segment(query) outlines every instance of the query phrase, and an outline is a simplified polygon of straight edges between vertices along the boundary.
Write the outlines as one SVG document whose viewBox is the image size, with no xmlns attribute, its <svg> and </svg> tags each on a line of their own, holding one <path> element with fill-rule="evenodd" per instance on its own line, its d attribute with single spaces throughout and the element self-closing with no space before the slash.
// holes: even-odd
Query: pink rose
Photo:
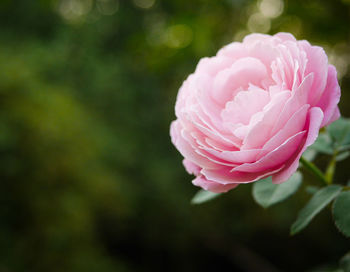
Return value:
<svg viewBox="0 0 350 272">
<path fill-rule="evenodd" d="M 247 183 L 271 176 L 274 183 L 278 184 L 286 181 L 297 170 L 301 154 L 316 140 L 320 128 L 336 120 L 340 115 L 337 104 L 340 98 L 340 89 L 337 79 L 335 67 L 328 64 L 327 56 L 321 47 L 310 45 L 306 40 L 298 41 L 289 33 L 279 33 L 273 36 L 258 34 L 246 36 L 242 43 L 234 42 L 221 49 L 214 57 L 201 59 L 194 73 L 185 80 L 178 94 L 175 110 L 177 119 L 171 125 L 171 134 L 172 142 L 185 158 L 183 162 L 187 171 L 196 176 L 192 183 L 212 192 L 225 192 L 242 183 Z"/>
</svg>

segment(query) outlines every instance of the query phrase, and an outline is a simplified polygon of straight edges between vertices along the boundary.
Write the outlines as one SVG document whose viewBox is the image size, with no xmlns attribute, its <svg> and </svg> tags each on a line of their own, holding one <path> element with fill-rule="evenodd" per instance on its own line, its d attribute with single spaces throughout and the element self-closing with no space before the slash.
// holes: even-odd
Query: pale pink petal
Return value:
<svg viewBox="0 0 350 272">
<path fill-rule="evenodd" d="M 236 93 L 238 89 L 243 88 L 248 88 L 250 83 L 259 86 L 261 81 L 267 76 L 267 71 L 265 65 L 259 60 L 255 58 L 249 57 L 238 59 L 229 69 L 225 69 L 218 73 L 214 80 L 213 87 L 211 95 L 216 102 L 224 105 L 228 101 L 232 99 Z"/>
<path fill-rule="evenodd" d="M 241 45 L 243 44 L 238 42 L 234 42 L 225 46 L 218 51 L 217 56 L 220 57 L 226 57 L 231 59 L 232 61 L 233 62 L 240 58 L 244 57 L 248 55 L 246 46 Z"/>
<path fill-rule="evenodd" d="M 191 161 L 201 167 L 205 167 L 209 169 L 214 169 L 218 168 L 217 164 L 216 164 L 212 162 L 206 158 L 196 153 L 192 146 L 185 140 L 181 134 L 182 134 L 183 130 L 179 122 L 178 121 L 174 121 L 171 125 L 171 129 L 170 131 L 172 142 L 183 156 Z"/>
<path fill-rule="evenodd" d="M 239 149 L 238 141 L 234 139 L 236 138 L 232 134 L 230 138 L 226 137 L 226 134 L 221 133 L 215 128 L 211 126 L 207 123 L 203 124 L 204 120 L 203 119 L 199 120 L 195 117 L 203 117 L 201 116 L 197 116 L 193 115 L 190 117 L 194 118 L 190 121 L 192 121 L 196 128 L 209 138 L 222 144 L 229 146 L 232 150 L 235 146 L 235 149 Z M 203 123 L 201 122 L 199 121 L 203 121 Z"/>
<path fill-rule="evenodd" d="M 264 107 L 270 100 L 269 93 L 266 91 L 259 88 L 253 88 L 247 91 L 242 91 L 237 94 L 232 101 L 228 102 L 225 107 L 221 114 L 223 121 L 226 123 L 232 124 L 241 123 L 245 125 L 249 124 L 251 117 L 257 112 L 261 111 Z"/>
<path fill-rule="evenodd" d="M 282 109 L 285 101 L 289 98 L 289 92 L 282 92 L 275 96 L 274 96 L 270 103 L 266 107 L 266 112 L 264 112 L 263 118 L 252 127 L 243 142 L 241 149 L 242 150 L 261 148 L 266 141 L 270 137 L 271 131 L 276 121 L 276 118 L 279 116 Z M 259 137 L 256 136 L 259 135 Z"/>
<path fill-rule="evenodd" d="M 265 171 L 280 166 L 286 162 L 297 150 L 301 141 L 306 133 L 306 131 L 302 131 L 291 137 L 274 150 L 269 153 L 257 161 L 253 163 L 245 163 L 241 165 L 234 168 L 232 173 L 239 172 L 249 172 L 251 173 Z"/>
<path fill-rule="evenodd" d="M 216 193 L 223 193 L 228 191 L 238 186 L 240 184 L 222 184 L 208 180 L 203 176 L 201 175 L 199 176 L 198 176 L 192 181 L 193 185 L 198 186 L 204 189 L 205 190 L 210 191 Z"/>
<path fill-rule="evenodd" d="M 300 41 L 299 44 L 302 49 L 306 52 L 308 61 L 305 71 L 306 75 L 312 73 L 314 74 L 314 81 L 310 90 L 308 100 L 311 106 L 315 106 L 319 100 L 325 88 L 327 79 L 328 69 L 328 60 L 327 56 L 322 48 L 317 46 L 312 46 L 306 41 Z"/>
<path fill-rule="evenodd" d="M 328 123 L 329 124 L 339 119 L 341 115 L 338 107 L 337 106 L 333 113 L 331 118 L 330 119 Z"/>
<path fill-rule="evenodd" d="M 206 151 L 214 156 L 223 160 L 237 164 L 241 163 L 250 162 L 254 162 L 261 151 L 261 149 L 255 149 L 236 151 L 222 151 L 222 152 L 211 149 L 205 149 Z"/>
<path fill-rule="evenodd" d="M 263 157 L 264 156 L 269 152 L 273 150 L 279 146 L 287 139 L 296 134 L 304 129 L 307 115 L 309 107 L 307 104 L 302 107 L 295 113 L 292 115 L 283 128 L 270 139 L 265 143 L 260 153 L 259 154 L 259 158 Z"/>
<path fill-rule="evenodd" d="M 320 129 L 323 118 L 323 113 L 321 109 L 317 107 L 313 107 L 309 112 L 308 125 L 308 134 L 304 144 L 299 147 L 299 151 L 293 156 L 289 160 L 283 170 L 277 173 L 272 176 L 272 182 L 276 184 L 282 183 L 288 180 L 293 173 L 297 170 L 299 164 L 299 160 L 302 154 L 306 149 L 309 146 L 314 143 L 319 133 L 319 129 Z"/>
<path fill-rule="evenodd" d="M 211 76 L 215 76 L 218 72 L 231 66 L 233 62 L 234 61 L 230 58 L 223 56 L 214 56 L 216 57 L 206 58 L 202 58 L 197 65 L 195 73 L 202 73 L 207 74 Z"/>
<path fill-rule="evenodd" d="M 246 36 L 243 40 L 243 44 L 245 44 L 249 45 L 253 43 L 264 41 L 269 41 L 274 38 L 273 37 L 269 35 L 266 34 L 254 33 Z"/>
<path fill-rule="evenodd" d="M 271 75 L 272 71 L 271 68 L 271 64 L 278 56 L 278 52 L 276 49 L 276 47 L 269 43 L 262 42 L 258 42 L 254 44 L 249 46 L 249 50 L 247 56 L 249 56 L 260 60 L 265 66 L 267 70 L 267 77 L 263 80 L 263 84 L 265 88 L 273 84 L 272 78 Z"/>
<path fill-rule="evenodd" d="M 199 155 L 201 159 L 205 158 L 207 162 L 208 161 L 212 162 L 217 166 L 213 168 L 218 168 L 222 165 L 233 167 L 238 165 L 231 163 L 230 163 L 214 156 L 204 150 L 204 149 L 206 145 L 205 141 L 202 140 L 197 137 L 201 137 L 198 134 L 194 133 L 190 133 L 186 130 L 182 130 L 181 133 L 182 138 L 186 141 L 185 142 L 189 144 L 194 152 Z M 198 163 L 198 159 L 193 161 L 200 165 L 198 166 L 202 166 L 202 164 Z"/>
<path fill-rule="evenodd" d="M 322 127 L 328 125 L 329 123 L 334 121 L 333 116 L 336 111 L 340 98 L 340 87 L 338 83 L 337 77 L 337 73 L 335 68 L 333 65 L 329 65 L 328 71 L 328 75 L 327 84 L 320 100 L 317 105 L 319 107 L 323 110 L 324 114 L 324 119 L 322 123 Z"/>
<path fill-rule="evenodd" d="M 211 180 L 221 184 L 242 183 L 249 183 L 262 179 L 278 172 L 285 166 L 283 165 L 277 168 L 271 169 L 267 171 L 251 173 L 245 172 L 238 172 L 232 173 L 232 169 L 228 167 L 221 167 L 223 168 L 212 170 L 214 169 L 202 169 L 201 172 L 208 180 Z"/>
<path fill-rule="evenodd" d="M 186 170 L 189 174 L 197 175 L 201 174 L 200 173 L 201 168 L 197 165 L 193 163 L 187 159 L 184 159 L 183 162 L 183 164 Z"/>
<path fill-rule="evenodd" d="M 284 32 L 280 32 L 274 35 L 274 36 L 279 38 L 283 41 L 292 41 L 296 42 L 296 40 L 294 36 L 292 34 Z"/>
<path fill-rule="evenodd" d="M 313 83 L 313 75 L 312 73 L 307 76 L 296 90 L 292 93 L 292 97 L 286 102 L 282 111 L 274 125 L 272 132 L 272 136 L 273 135 L 282 128 L 294 113 L 298 111 L 301 107 L 308 103 L 307 102 L 308 93 Z"/>
</svg>

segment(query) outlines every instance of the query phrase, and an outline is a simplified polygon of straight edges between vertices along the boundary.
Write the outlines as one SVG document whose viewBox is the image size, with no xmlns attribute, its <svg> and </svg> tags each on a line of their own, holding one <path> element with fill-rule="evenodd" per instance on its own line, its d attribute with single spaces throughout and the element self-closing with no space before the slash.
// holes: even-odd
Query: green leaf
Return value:
<svg viewBox="0 0 350 272">
<path fill-rule="evenodd" d="M 332 140 L 330 136 L 326 133 L 320 133 L 315 142 L 310 147 L 310 149 L 313 149 L 321 153 L 331 155 L 335 152 L 334 151 L 332 144 Z"/>
<path fill-rule="evenodd" d="M 309 185 L 311 186 L 307 186 L 305 190 L 306 190 L 306 192 L 313 195 L 314 194 L 318 192 L 320 188 L 321 187 L 315 186 Z"/>
<path fill-rule="evenodd" d="M 339 119 L 328 126 L 328 131 L 330 135 L 334 140 L 336 144 L 337 147 L 345 146 L 350 144 L 350 119 L 342 118 Z"/>
<path fill-rule="evenodd" d="M 341 258 L 340 263 L 340 268 L 341 268 L 343 272 L 350 272 L 350 253 L 347 254 L 343 257 Z"/>
<path fill-rule="evenodd" d="M 350 152 L 348 151 L 344 151 L 346 152 L 343 152 L 337 155 L 336 157 L 336 161 L 341 161 L 346 159 L 350 156 Z"/>
<path fill-rule="evenodd" d="M 300 210 L 296 220 L 291 227 L 291 234 L 293 235 L 297 233 L 307 226 L 315 216 L 335 198 L 339 193 L 342 189 L 342 187 L 338 185 L 331 185 L 321 189 L 316 193 L 313 196 L 304 208 Z"/>
<path fill-rule="evenodd" d="M 347 144 L 343 145 L 337 148 L 339 152 L 350 150 L 350 144 Z"/>
<path fill-rule="evenodd" d="M 195 194 L 191 201 L 191 204 L 201 204 L 205 202 L 209 201 L 221 195 L 220 193 L 215 193 L 201 189 Z"/>
<path fill-rule="evenodd" d="M 311 161 L 313 161 L 315 158 L 317 154 L 317 151 L 316 150 L 311 148 L 311 145 L 310 147 L 305 150 L 307 151 L 304 151 L 303 156 L 306 160 Z"/>
<path fill-rule="evenodd" d="M 346 191 L 339 194 L 337 198 L 335 200 L 333 206 L 333 216 L 335 223 L 337 227 L 345 236 L 350 237 L 350 191 Z"/>
<path fill-rule="evenodd" d="M 302 175 L 297 171 L 288 181 L 281 184 L 273 184 L 270 178 L 264 179 L 254 183 L 253 186 L 253 197 L 258 204 L 265 208 L 277 203 L 289 197 L 296 192 L 300 185 L 302 181 Z"/>
</svg>

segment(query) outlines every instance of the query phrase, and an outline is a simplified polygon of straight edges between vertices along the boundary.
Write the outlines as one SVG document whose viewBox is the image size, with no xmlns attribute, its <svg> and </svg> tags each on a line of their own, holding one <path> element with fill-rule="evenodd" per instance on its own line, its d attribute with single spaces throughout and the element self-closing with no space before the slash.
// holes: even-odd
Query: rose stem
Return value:
<svg viewBox="0 0 350 272">
<path fill-rule="evenodd" d="M 313 173 L 319 180 L 328 185 L 329 183 L 326 179 L 324 175 L 319 168 L 315 167 L 317 166 L 313 164 L 314 163 L 308 161 L 302 157 L 301 157 L 300 161 L 306 169 Z"/>
<path fill-rule="evenodd" d="M 327 179 L 328 184 L 332 184 L 336 165 L 336 155 L 334 155 L 331 160 L 327 168 L 325 175 L 326 181 Z"/>
</svg>

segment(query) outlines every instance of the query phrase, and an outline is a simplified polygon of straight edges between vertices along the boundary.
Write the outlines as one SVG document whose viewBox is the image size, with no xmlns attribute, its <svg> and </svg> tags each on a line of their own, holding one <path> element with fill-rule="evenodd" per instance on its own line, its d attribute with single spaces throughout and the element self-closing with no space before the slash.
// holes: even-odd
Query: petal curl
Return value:
<svg viewBox="0 0 350 272">
<path fill-rule="evenodd" d="M 329 65 L 328 70 L 328 74 L 327 83 L 325 89 L 321 98 L 317 105 L 319 107 L 323 110 L 324 114 L 324 119 L 321 126 L 322 127 L 326 126 L 337 119 L 340 115 L 338 113 L 338 106 L 337 106 L 339 102 L 341 93 L 340 92 L 340 87 L 338 83 L 337 77 L 337 73 L 335 68 L 333 65 Z"/>
<path fill-rule="evenodd" d="M 317 107 L 313 107 L 309 112 L 308 123 L 307 125 L 308 129 L 308 134 L 304 143 L 300 147 L 298 152 L 294 156 L 290 158 L 285 167 L 279 172 L 273 175 L 272 176 L 272 182 L 276 184 L 280 184 L 288 180 L 292 174 L 296 171 L 299 165 L 299 161 L 302 154 L 306 149 L 306 148 L 314 143 L 319 133 L 320 128 L 324 117 L 323 113 L 321 109 Z"/>
</svg>

